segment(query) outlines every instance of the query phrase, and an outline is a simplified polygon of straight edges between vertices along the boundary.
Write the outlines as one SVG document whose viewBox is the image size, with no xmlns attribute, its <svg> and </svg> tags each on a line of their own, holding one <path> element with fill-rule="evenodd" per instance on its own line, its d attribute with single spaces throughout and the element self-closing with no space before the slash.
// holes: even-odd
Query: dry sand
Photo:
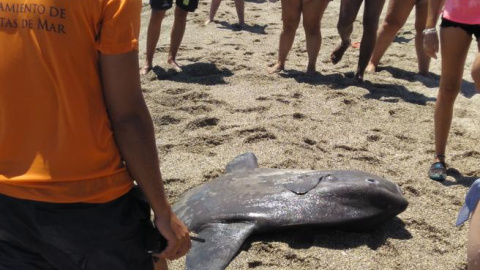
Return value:
<svg viewBox="0 0 480 270">
<path fill-rule="evenodd" d="M 440 60 L 432 60 L 432 78 L 418 76 L 414 44 L 414 11 L 382 60 L 382 70 L 375 74 L 366 74 L 366 84 L 354 85 L 350 79 L 357 65 L 358 49 L 350 48 L 340 63 L 334 66 L 329 61 L 329 55 L 339 41 L 335 26 L 338 18 L 340 1 L 331 2 L 325 14 L 322 25 L 323 42 L 318 61 L 318 76 L 310 77 L 304 75 L 307 61 L 304 32 L 301 23 L 283 74 L 268 75 L 266 69 L 276 61 L 281 23 L 281 2 L 246 2 L 246 29 L 238 32 L 232 26 L 237 22 L 233 1 L 222 1 L 215 22 L 205 27 L 202 23 L 207 19 L 210 2 L 202 0 L 196 12 L 189 15 L 185 36 L 178 57 L 178 63 L 184 67 L 184 73 L 176 73 L 166 64 L 173 10 L 167 12 L 154 62 L 154 71 L 142 77 L 142 88 L 153 118 L 163 173 L 169 198 L 174 203 L 184 191 L 223 174 L 226 163 L 234 157 L 247 151 L 256 153 L 261 167 L 326 170 L 339 169 L 358 169 L 380 175 L 399 184 L 410 203 L 408 209 L 397 218 L 370 232 L 354 233 L 331 230 L 314 230 L 292 231 L 250 237 L 227 269 L 465 269 L 467 225 L 460 228 L 454 227 L 456 216 L 469 186 L 480 174 L 477 129 L 480 125 L 480 101 L 471 82 L 470 68 L 477 49 L 473 42 L 468 58 L 461 95 L 457 99 L 448 151 L 448 161 L 453 170 L 444 184 L 427 179 L 427 171 L 433 156 L 433 111 L 439 82 Z M 142 14 L 141 53 L 142 64 L 150 9 L 146 4 Z M 362 31 L 360 14 L 355 24 L 353 41 L 359 41 Z M 184 259 L 168 263 L 171 269 L 183 269 Z"/>
</svg>

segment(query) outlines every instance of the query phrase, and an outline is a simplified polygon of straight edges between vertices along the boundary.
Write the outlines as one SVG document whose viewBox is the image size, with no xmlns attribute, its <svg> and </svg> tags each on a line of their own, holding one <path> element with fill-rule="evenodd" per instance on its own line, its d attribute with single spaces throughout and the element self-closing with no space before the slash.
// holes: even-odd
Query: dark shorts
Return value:
<svg viewBox="0 0 480 270">
<path fill-rule="evenodd" d="M 150 0 L 150 5 L 152 9 L 157 10 L 166 10 L 170 9 L 173 5 L 173 0 Z M 198 1 L 200 0 L 176 0 L 176 5 L 181 8 L 187 11 L 191 12 L 195 11 L 198 6 Z"/>
<path fill-rule="evenodd" d="M 477 41 L 479 41 L 480 35 L 480 25 L 471 25 L 467 24 L 459 23 L 443 18 L 442 17 L 442 21 L 440 27 L 446 28 L 449 27 L 458 27 L 462 29 L 467 32 L 470 36 L 474 35 L 476 37 Z"/>
<path fill-rule="evenodd" d="M 44 203 L 18 199 L 0 195 L 0 270 L 131 270 L 153 270 L 152 256 L 145 251 L 146 230 L 150 224 L 150 209 L 149 205 L 135 197 L 133 190 L 127 194 L 113 201 L 103 204 L 74 203 L 70 204 Z"/>
</svg>

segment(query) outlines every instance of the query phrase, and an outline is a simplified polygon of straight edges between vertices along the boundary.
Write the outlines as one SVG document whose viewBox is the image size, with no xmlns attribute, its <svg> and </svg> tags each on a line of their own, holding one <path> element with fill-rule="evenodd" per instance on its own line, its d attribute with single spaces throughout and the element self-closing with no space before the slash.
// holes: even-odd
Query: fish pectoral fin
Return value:
<svg viewBox="0 0 480 270">
<path fill-rule="evenodd" d="M 291 179 L 291 181 L 284 184 L 284 187 L 294 193 L 298 195 L 303 195 L 307 193 L 318 185 L 323 177 L 324 176 L 318 175 L 301 175 Z"/>
<path fill-rule="evenodd" d="M 197 241 L 192 242 L 192 247 L 187 255 L 186 262 L 186 270 L 221 270 L 225 269 L 234 256 L 235 256 L 247 237 L 253 232 L 255 225 L 254 223 L 209 223 L 197 233 L 199 238 L 205 239 L 205 243 L 195 242 Z"/>
<path fill-rule="evenodd" d="M 256 156 L 252 153 L 251 152 L 247 152 L 234 158 L 233 160 L 228 163 L 226 167 L 226 171 L 227 173 L 236 172 L 242 172 L 252 170 L 256 168 L 258 168 L 258 164 Z"/>
</svg>

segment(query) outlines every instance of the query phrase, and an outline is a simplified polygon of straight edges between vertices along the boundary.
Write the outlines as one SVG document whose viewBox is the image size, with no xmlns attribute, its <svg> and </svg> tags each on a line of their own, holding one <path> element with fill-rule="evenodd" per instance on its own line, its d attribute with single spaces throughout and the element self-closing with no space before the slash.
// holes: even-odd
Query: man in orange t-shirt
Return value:
<svg viewBox="0 0 480 270">
<path fill-rule="evenodd" d="M 0 0 L 0 140 L 0 269 L 117 269 L 151 269 L 153 265 L 150 255 L 143 249 L 150 208 L 139 200 L 132 189 L 134 180 L 140 185 L 155 214 L 155 225 L 168 241 L 167 249 L 158 256 L 168 259 L 175 259 L 184 255 L 191 246 L 187 228 L 173 213 L 166 198 L 159 168 L 152 122 L 141 92 L 138 70 L 138 43 L 141 4 L 140 0 Z"/>
</svg>

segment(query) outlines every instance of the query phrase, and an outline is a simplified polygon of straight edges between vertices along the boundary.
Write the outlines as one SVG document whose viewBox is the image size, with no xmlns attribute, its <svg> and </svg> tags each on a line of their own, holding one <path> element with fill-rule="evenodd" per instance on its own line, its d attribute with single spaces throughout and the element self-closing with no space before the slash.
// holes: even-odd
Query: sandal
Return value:
<svg viewBox="0 0 480 270">
<path fill-rule="evenodd" d="M 445 162 L 443 162 L 437 161 L 439 162 L 434 162 L 431 166 L 428 174 L 430 179 L 441 182 L 445 180 L 446 180 L 447 174 L 446 166 Z"/>
</svg>

